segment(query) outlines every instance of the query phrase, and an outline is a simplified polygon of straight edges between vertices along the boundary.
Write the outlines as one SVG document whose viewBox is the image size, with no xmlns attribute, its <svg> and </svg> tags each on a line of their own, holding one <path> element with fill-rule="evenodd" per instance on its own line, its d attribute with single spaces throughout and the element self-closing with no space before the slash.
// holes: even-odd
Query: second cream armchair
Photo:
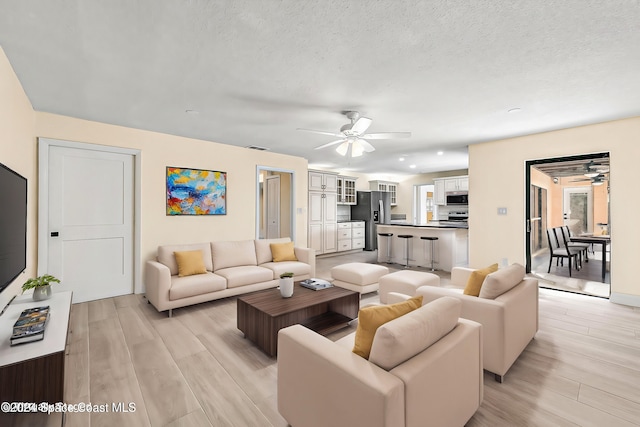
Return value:
<svg viewBox="0 0 640 427">
<path fill-rule="evenodd" d="M 497 382 L 503 382 L 503 377 L 532 339 L 538 330 L 538 280 L 531 278 L 524 278 L 525 272 L 523 265 L 515 264 L 487 275 L 479 297 L 462 294 L 462 289 L 457 289 L 427 286 L 419 287 L 415 295 L 423 295 L 423 304 L 445 296 L 457 297 L 462 303 L 460 317 L 478 322 L 483 325 L 483 357 L 484 369 L 494 374 Z M 473 269 L 456 267 L 451 271 L 451 284 L 464 288 Z"/>
</svg>

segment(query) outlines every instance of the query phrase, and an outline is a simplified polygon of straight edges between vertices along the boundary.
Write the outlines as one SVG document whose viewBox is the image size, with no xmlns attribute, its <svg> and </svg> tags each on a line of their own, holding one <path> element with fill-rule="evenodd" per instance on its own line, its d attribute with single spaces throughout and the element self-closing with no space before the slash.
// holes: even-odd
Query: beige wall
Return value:
<svg viewBox="0 0 640 427">
<path fill-rule="evenodd" d="M 37 244 L 37 181 L 35 140 L 33 135 L 34 113 L 31 105 L 2 49 L 0 47 L 0 162 L 28 179 L 28 210 L 27 265 L 26 271 L 20 275 L 16 279 L 0 296 L 0 311 L 12 296 L 21 292 L 20 286 L 30 277 L 35 276 L 36 270 Z"/>
<path fill-rule="evenodd" d="M 611 205 L 612 269 L 611 273 L 612 301 L 618 301 L 640 306 L 640 284 L 632 257 L 637 253 L 637 243 L 640 239 L 640 230 L 634 213 L 640 208 L 640 198 L 628 198 L 627 194 L 636 194 L 635 184 L 640 147 L 638 140 L 640 133 L 640 117 L 622 120 L 473 145 L 469 146 L 470 193 L 474 195 L 470 200 L 470 264 L 474 267 L 486 266 L 506 257 L 511 262 L 525 263 L 524 211 L 525 207 L 525 161 L 538 159 L 590 153 L 609 152 L 611 157 L 611 186 L 610 201 Z M 499 207 L 508 207 L 508 215 L 496 215 Z"/>
<path fill-rule="evenodd" d="M 29 182 L 29 204 L 28 225 L 29 231 L 27 272 L 15 280 L 21 284 L 27 278 L 35 275 L 37 266 L 37 137 L 41 137 L 141 150 L 141 262 L 154 257 L 158 245 L 216 240 L 238 240 L 255 238 L 256 210 L 256 169 L 258 165 L 291 170 L 295 172 L 295 239 L 297 245 L 307 246 L 307 159 L 255 150 L 89 121 L 47 113 L 34 112 L 4 53 L 0 50 L 0 117 L 2 121 L 0 128 L 0 161 L 28 178 Z M 165 186 L 166 166 L 175 166 L 227 171 L 227 215 L 221 216 L 183 217 L 165 216 Z M 16 293 L 19 287 L 13 283 L 12 288 L 0 295 L 2 299 Z"/>
</svg>

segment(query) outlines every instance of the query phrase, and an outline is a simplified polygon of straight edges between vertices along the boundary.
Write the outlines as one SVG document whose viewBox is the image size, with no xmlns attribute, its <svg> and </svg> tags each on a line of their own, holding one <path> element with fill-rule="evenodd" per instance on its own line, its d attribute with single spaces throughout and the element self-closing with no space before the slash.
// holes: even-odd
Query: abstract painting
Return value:
<svg viewBox="0 0 640 427">
<path fill-rule="evenodd" d="M 227 181 L 226 172 L 179 168 L 175 167 L 166 167 L 166 188 L 167 194 L 166 215 L 226 215 L 226 193 Z"/>
</svg>

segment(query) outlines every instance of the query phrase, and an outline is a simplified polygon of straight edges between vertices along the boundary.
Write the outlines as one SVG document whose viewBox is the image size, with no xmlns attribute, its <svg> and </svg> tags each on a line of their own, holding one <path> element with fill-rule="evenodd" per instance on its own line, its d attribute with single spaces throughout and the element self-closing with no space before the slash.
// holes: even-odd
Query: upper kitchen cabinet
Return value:
<svg viewBox="0 0 640 427">
<path fill-rule="evenodd" d="M 308 186 L 308 191 L 317 191 L 326 192 L 337 193 L 338 189 L 338 175 L 336 174 L 318 171 L 309 171 Z"/>
<path fill-rule="evenodd" d="M 462 176 L 460 177 L 452 177 L 444 179 L 445 192 L 464 191 L 468 191 L 468 176 Z"/>
<path fill-rule="evenodd" d="M 434 203 L 437 205 L 446 205 L 446 193 L 457 192 L 464 192 L 468 191 L 469 185 L 469 181 L 468 176 L 459 176 L 457 177 L 451 177 L 434 179 Z"/>
<path fill-rule="evenodd" d="M 344 176 L 337 176 L 337 182 L 338 204 L 352 205 L 356 205 L 356 182 L 357 178 Z"/>
<path fill-rule="evenodd" d="M 397 206 L 397 189 L 399 184 L 397 182 L 379 181 L 370 181 L 370 189 L 374 191 L 386 191 L 391 193 L 390 198 L 390 206 Z"/>
<path fill-rule="evenodd" d="M 434 204 L 439 205 L 445 205 L 446 203 L 445 190 L 445 180 L 439 179 L 435 179 L 434 182 Z"/>
</svg>

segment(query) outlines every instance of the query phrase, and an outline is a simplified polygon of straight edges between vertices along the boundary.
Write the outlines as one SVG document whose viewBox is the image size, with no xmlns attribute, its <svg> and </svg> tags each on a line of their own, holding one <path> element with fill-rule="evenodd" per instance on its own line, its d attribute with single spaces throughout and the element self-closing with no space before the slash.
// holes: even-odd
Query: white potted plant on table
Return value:
<svg viewBox="0 0 640 427">
<path fill-rule="evenodd" d="M 48 274 L 43 275 L 35 278 L 31 278 L 22 285 L 22 289 L 23 293 L 27 290 L 34 289 L 33 296 L 33 300 L 38 301 L 45 300 L 51 297 L 52 293 L 51 287 L 51 283 L 60 283 L 60 280 L 53 276 Z"/>
<path fill-rule="evenodd" d="M 285 272 L 280 275 L 280 282 L 279 286 L 282 297 L 287 298 L 291 297 L 293 295 L 294 283 L 293 277 L 295 273 L 289 272 Z"/>
</svg>

